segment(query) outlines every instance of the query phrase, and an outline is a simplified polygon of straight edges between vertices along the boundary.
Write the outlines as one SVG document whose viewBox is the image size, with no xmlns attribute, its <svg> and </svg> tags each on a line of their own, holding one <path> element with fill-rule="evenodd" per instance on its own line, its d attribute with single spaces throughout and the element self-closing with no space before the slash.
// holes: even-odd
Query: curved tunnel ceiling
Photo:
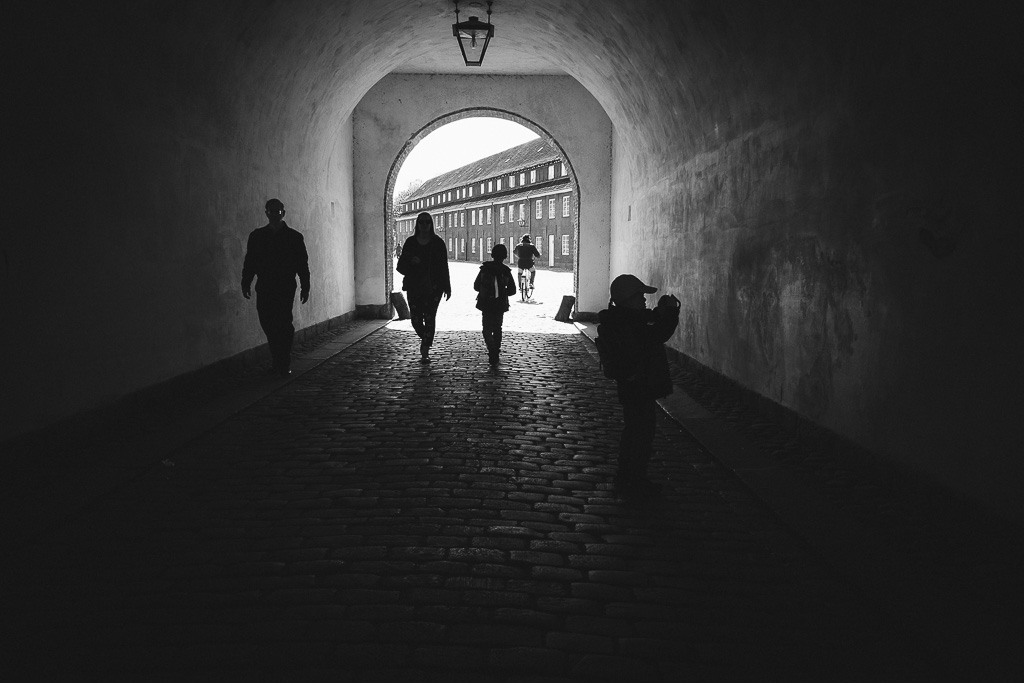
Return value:
<svg viewBox="0 0 1024 683">
<path fill-rule="evenodd" d="M 145 125 L 161 124 L 185 138 L 206 139 L 200 144 L 255 151 L 256 163 L 276 164 L 283 158 L 303 157 L 310 171 L 325 164 L 324 140 L 336 139 L 345 121 L 372 86 L 389 73 L 538 75 L 565 74 L 582 84 L 604 108 L 629 154 L 624 163 L 657 177 L 669 159 L 672 166 L 718 140 L 757 128 L 764 118 L 763 101 L 787 102 L 800 97 L 800 106 L 809 110 L 817 104 L 795 91 L 812 92 L 835 69 L 806 67 L 836 62 L 834 44 L 846 36 L 822 30 L 823 21 L 798 0 L 769 4 L 753 2 L 721 3 L 654 0 L 495 0 L 492 19 L 497 31 L 482 69 L 463 66 L 451 31 L 454 3 L 449 0 L 380 0 L 370 3 L 347 0 L 271 0 L 258 4 L 236 0 L 214 3 L 161 0 L 152 3 L 74 8 L 46 27 L 54 50 L 30 50 L 49 73 L 36 81 L 43 90 L 40 111 L 73 100 L 116 129 L 142 116 Z M 830 22 L 841 26 L 847 11 L 840 8 Z"/>
<path fill-rule="evenodd" d="M 320 139 L 347 117 L 372 85 L 389 73 L 540 75 L 569 75 L 589 89 L 634 149 L 654 149 L 669 136 L 680 143 L 693 136 L 703 98 L 710 97 L 726 55 L 720 40 L 713 46 L 706 36 L 719 32 L 723 21 L 695 15 L 683 6 L 651 0 L 592 0 L 585 2 L 566 0 L 497 0 L 491 20 L 497 29 L 482 68 L 464 67 L 451 31 L 454 4 L 448 0 L 425 2 L 391 0 L 366 3 L 336 1 L 328 2 L 275 2 L 254 15 L 249 4 L 176 10 L 177 26 L 165 28 L 168 44 L 180 39 L 191 43 L 174 51 L 221 52 L 221 58 L 212 60 L 225 80 L 242 89 L 249 101 L 241 103 L 241 116 L 304 126 L 309 140 Z M 208 69 L 211 60 L 194 61 L 194 69 Z M 469 16 L 467 3 L 461 3 L 462 18 Z M 695 79 L 692 72 L 695 67 L 704 71 Z"/>
</svg>

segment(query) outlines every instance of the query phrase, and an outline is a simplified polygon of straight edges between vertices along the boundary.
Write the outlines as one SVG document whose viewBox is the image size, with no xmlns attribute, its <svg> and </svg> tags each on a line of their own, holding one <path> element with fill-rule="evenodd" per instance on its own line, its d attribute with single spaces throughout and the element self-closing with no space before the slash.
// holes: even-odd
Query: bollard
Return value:
<svg viewBox="0 0 1024 683">
<path fill-rule="evenodd" d="M 392 304 L 395 308 L 398 316 L 397 320 L 404 320 L 410 318 L 410 312 L 402 292 L 401 291 L 391 292 L 390 300 Z"/>
<path fill-rule="evenodd" d="M 575 300 L 575 296 L 565 295 L 562 299 L 559 309 L 555 317 L 555 321 L 566 322 L 571 322 L 571 315 Z"/>
</svg>

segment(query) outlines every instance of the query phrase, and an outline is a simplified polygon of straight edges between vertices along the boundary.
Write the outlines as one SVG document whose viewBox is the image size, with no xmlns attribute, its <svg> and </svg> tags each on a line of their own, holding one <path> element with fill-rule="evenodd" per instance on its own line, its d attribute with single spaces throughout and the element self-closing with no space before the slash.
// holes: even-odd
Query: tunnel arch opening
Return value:
<svg viewBox="0 0 1024 683">
<path fill-rule="evenodd" d="M 498 118 L 514 122 L 532 131 L 555 147 L 568 172 L 568 177 L 573 189 L 572 224 L 572 251 L 571 258 L 573 275 L 572 296 L 578 301 L 579 280 L 580 230 L 579 216 L 582 199 L 580 185 L 576 171 L 571 159 L 557 139 L 538 123 L 517 113 L 503 109 L 490 107 L 467 107 L 436 117 L 417 130 L 405 143 L 389 169 L 384 194 L 384 210 L 383 241 L 385 272 L 385 300 L 389 301 L 397 285 L 394 276 L 396 246 L 395 221 L 398 214 L 395 207 L 394 194 L 399 172 L 413 149 L 426 137 L 443 126 L 468 118 L 481 117 Z"/>
</svg>

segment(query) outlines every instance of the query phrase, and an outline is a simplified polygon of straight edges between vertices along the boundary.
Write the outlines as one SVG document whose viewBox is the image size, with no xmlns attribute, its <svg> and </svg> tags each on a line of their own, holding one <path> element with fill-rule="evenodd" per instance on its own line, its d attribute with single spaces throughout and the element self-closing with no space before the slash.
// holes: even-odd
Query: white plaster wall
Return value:
<svg viewBox="0 0 1024 683">
<path fill-rule="evenodd" d="M 254 54 L 263 44 L 242 44 L 220 37 L 213 52 L 180 48 L 175 22 L 133 23 L 93 12 L 71 34 L 77 42 L 47 50 L 38 75 L 21 89 L 32 106 L 20 108 L 19 136 L 11 142 L 20 173 L 17 230 L 0 231 L 0 317 L 10 323 L 2 332 L 4 367 L 0 377 L 0 439 L 20 434 L 207 366 L 265 343 L 253 300 L 245 301 L 240 292 L 242 261 L 249 232 L 266 223 L 263 204 L 272 195 L 285 201 L 288 222 L 304 234 L 310 256 L 313 290 L 308 305 L 294 307 L 297 329 L 353 311 L 352 150 L 351 108 L 317 107 L 310 94 L 334 91 L 319 85 L 320 71 L 299 68 L 295 77 L 270 80 Z M 102 51 L 81 37 L 106 33 Z M 285 53 L 269 52 L 265 59 L 278 64 Z"/>
<path fill-rule="evenodd" d="M 458 111 L 479 107 L 498 109 L 525 118 L 550 134 L 566 153 L 580 186 L 579 287 L 577 305 L 580 312 L 597 312 L 607 301 L 609 238 L 609 212 L 611 192 L 611 123 L 601 106 L 585 88 L 572 78 L 551 76 L 534 77 L 389 74 L 368 91 L 353 113 L 354 194 L 356 247 L 355 293 L 357 305 L 381 305 L 387 302 L 385 275 L 388 264 L 384 246 L 385 194 L 393 164 L 408 143 L 429 123 Z"/>
</svg>

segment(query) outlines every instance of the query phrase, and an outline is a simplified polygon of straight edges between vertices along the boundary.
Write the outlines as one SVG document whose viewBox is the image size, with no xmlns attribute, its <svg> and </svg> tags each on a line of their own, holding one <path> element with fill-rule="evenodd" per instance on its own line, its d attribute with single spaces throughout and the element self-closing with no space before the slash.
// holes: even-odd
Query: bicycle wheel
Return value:
<svg viewBox="0 0 1024 683">
<path fill-rule="evenodd" d="M 531 300 L 534 292 L 534 284 L 527 279 L 526 288 L 526 300 Z"/>
<path fill-rule="evenodd" d="M 521 297 L 522 302 L 526 302 L 528 298 L 527 290 L 528 280 L 527 278 L 521 275 L 519 279 L 519 286 Z"/>
</svg>

